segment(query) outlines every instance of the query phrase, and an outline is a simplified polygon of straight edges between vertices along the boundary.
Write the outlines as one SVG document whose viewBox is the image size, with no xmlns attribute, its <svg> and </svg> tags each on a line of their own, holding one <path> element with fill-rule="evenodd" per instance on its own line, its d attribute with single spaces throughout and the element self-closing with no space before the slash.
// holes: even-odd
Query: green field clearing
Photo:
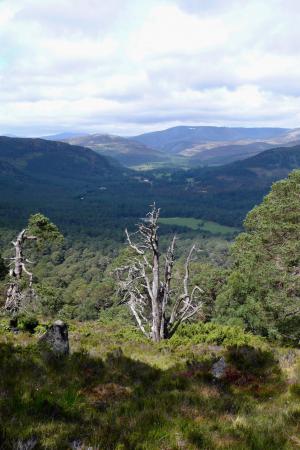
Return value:
<svg viewBox="0 0 300 450">
<path fill-rule="evenodd" d="M 231 234 L 241 231 L 237 228 L 222 225 L 214 222 L 201 220 L 201 219 L 192 218 L 176 217 L 170 218 L 159 218 L 160 223 L 167 225 L 172 225 L 185 227 L 189 228 L 193 230 L 198 230 L 207 231 L 213 234 Z"/>
</svg>

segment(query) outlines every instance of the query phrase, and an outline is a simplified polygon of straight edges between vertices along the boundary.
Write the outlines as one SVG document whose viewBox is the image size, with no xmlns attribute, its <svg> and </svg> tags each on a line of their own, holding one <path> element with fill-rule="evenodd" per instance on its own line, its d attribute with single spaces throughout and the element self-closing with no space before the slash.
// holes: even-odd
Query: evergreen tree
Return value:
<svg viewBox="0 0 300 450">
<path fill-rule="evenodd" d="M 237 239 L 233 249 L 234 267 L 223 290 L 219 295 L 216 302 L 216 311 L 217 319 L 222 322 L 239 324 L 254 332 L 273 338 L 282 338 L 294 341 L 299 341 L 300 335 L 300 193 L 300 171 L 296 170 L 289 175 L 288 179 L 275 183 L 270 193 L 264 198 L 263 202 L 248 214 L 244 224 L 246 232 L 241 234 Z"/>
</svg>

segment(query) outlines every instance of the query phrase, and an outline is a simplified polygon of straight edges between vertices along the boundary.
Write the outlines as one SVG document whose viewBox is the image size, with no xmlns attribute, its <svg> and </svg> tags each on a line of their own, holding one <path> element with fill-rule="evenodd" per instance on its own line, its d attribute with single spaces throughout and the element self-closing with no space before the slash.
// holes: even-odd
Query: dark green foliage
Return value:
<svg viewBox="0 0 300 450">
<path fill-rule="evenodd" d="M 63 289 L 57 286 L 53 287 L 43 283 L 41 283 L 36 286 L 35 290 L 39 300 L 40 311 L 43 315 L 48 316 L 55 316 L 63 306 Z"/>
<path fill-rule="evenodd" d="M 56 225 L 50 222 L 50 220 L 41 213 L 36 213 L 38 214 L 31 215 L 28 222 L 27 230 L 27 234 L 32 235 L 38 238 L 38 241 L 57 242 L 62 241 L 63 237 L 59 231 Z"/>
<path fill-rule="evenodd" d="M 227 279 L 228 269 L 224 269 L 223 267 L 218 267 L 208 263 L 193 263 L 192 267 L 191 284 L 199 286 L 203 290 L 203 294 L 201 296 L 201 302 L 203 303 L 203 307 L 201 311 L 202 319 L 205 321 L 211 320 L 214 312 L 216 298 L 223 286 Z"/>
<path fill-rule="evenodd" d="M 239 324 L 254 332 L 273 338 L 278 338 L 298 342 L 300 337 L 300 280 L 299 276 L 300 254 L 300 205 L 299 201 L 300 191 L 300 171 L 295 171 L 288 178 L 273 185 L 271 192 L 262 203 L 248 214 L 245 223 L 246 232 L 239 236 L 233 248 L 234 268 L 231 273 L 225 287 L 218 297 L 217 302 L 217 316 L 220 321 L 226 323 Z"/>
</svg>

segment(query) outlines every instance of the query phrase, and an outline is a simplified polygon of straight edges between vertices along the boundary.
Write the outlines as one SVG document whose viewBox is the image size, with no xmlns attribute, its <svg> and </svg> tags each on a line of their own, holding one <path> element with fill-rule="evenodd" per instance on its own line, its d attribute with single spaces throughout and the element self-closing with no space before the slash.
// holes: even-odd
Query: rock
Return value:
<svg viewBox="0 0 300 450">
<path fill-rule="evenodd" d="M 84 446 L 86 445 L 81 442 L 83 441 L 77 440 L 76 440 L 72 442 L 71 443 L 70 445 L 72 450 L 101 450 L 97 447 Z"/>
<path fill-rule="evenodd" d="M 286 353 L 282 355 L 280 355 L 279 360 L 280 367 L 283 369 L 292 367 L 295 363 L 297 358 L 297 354 L 295 350 L 289 349 L 290 350 Z"/>
<path fill-rule="evenodd" d="M 38 442 L 36 438 L 33 437 L 27 440 L 19 440 L 16 445 L 16 450 L 32 450 L 36 447 Z"/>
<path fill-rule="evenodd" d="M 56 320 L 54 324 L 49 327 L 46 332 L 39 340 L 39 344 L 45 345 L 54 353 L 58 355 L 65 355 L 69 354 L 69 348 L 68 329 L 67 325 L 61 320 Z"/>
<path fill-rule="evenodd" d="M 213 364 L 211 371 L 212 374 L 215 379 L 220 379 L 224 377 L 227 366 L 227 364 L 224 357 L 221 357 L 218 361 Z"/>
</svg>

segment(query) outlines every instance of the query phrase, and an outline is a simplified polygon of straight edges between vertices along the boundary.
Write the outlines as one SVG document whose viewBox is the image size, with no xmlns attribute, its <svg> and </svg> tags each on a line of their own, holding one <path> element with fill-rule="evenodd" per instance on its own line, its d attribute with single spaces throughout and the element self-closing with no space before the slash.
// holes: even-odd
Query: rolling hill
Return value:
<svg viewBox="0 0 300 450">
<path fill-rule="evenodd" d="M 118 161 L 128 167 L 141 164 L 155 162 L 166 161 L 167 157 L 162 152 L 153 149 L 139 142 L 113 135 L 103 134 L 94 134 L 92 135 L 82 136 L 65 139 L 65 141 L 71 144 L 87 147 L 102 155 L 115 158 Z"/>
</svg>

